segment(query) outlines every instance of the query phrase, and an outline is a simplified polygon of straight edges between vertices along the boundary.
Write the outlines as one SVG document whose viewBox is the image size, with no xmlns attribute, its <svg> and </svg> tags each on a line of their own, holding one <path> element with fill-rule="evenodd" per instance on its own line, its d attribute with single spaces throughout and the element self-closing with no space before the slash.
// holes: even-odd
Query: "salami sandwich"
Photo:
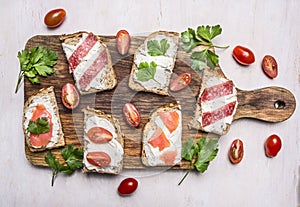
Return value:
<svg viewBox="0 0 300 207">
<path fill-rule="evenodd" d="M 115 72 L 112 65 L 111 57 L 106 45 L 101 41 L 99 37 L 90 32 L 79 32 L 74 34 L 62 35 L 60 38 L 62 42 L 62 47 L 67 59 L 69 66 L 69 72 L 72 73 L 77 87 L 81 94 L 86 94 L 98 92 L 113 89 L 117 85 L 117 81 Z"/>
</svg>

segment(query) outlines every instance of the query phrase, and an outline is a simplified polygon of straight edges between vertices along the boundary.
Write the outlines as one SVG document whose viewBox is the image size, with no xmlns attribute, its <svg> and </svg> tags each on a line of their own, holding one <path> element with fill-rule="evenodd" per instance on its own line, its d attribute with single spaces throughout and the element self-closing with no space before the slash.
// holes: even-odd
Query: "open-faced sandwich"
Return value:
<svg viewBox="0 0 300 207">
<path fill-rule="evenodd" d="M 143 130 L 142 145 L 142 161 L 144 165 L 149 166 L 171 166 L 180 164 L 181 158 L 181 150 L 182 128 L 182 116 L 180 107 L 177 102 L 161 106 L 151 113 L 150 117 L 149 122 L 147 122 Z"/>
<path fill-rule="evenodd" d="M 25 137 L 26 142 L 30 150 L 34 152 L 37 151 L 42 151 L 46 149 L 50 149 L 60 147 L 65 145 L 64 135 L 60 119 L 59 112 L 57 104 L 53 87 L 52 86 L 48 88 L 42 89 L 35 94 L 28 98 L 24 105 L 23 124 L 23 129 Z"/>
<path fill-rule="evenodd" d="M 81 94 L 86 94 L 98 92 L 113 89 L 117 85 L 117 81 L 115 72 L 112 65 L 111 57 L 106 45 L 101 41 L 99 37 L 90 32 L 78 32 L 73 34 L 63 35 L 59 38 L 62 42 L 62 47 L 68 61 L 69 65 L 69 72 L 72 73 L 77 87 Z"/>
<path fill-rule="evenodd" d="M 162 31 L 158 31 L 151 34 L 147 37 L 145 41 L 136 51 L 134 55 L 134 59 L 130 76 L 129 81 L 129 86 L 132 90 L 150 92 L 162 95 L 169 95 L 169 86 L 171 77 L 175 64 L 177 53 L 178 46 L 179 42 L 179 34 L 175 32 Z"/>
<path fill-rule="evenodd" d="M 93 172 L 113 174 L 119 174 L 123 167 L 124 143 L 124 139 L 121 133 L 119 123 L 110 115 L 104 114 L 102 111 L 87 107 L 83 110 L 84 114 L 84 149 L 83 168 L 83 172 Z"/>
<path fill-rule="evenodd" d="M 215 69 L 216 70 L 205 69 L 203 73 L 201 86 L 200 91 L 196 104 L 196 108 L 193 119 L 190 124 L 190 126 L 199 130 L 220 135 L 226 134 L 232 122 L 238 104 L 237 99 L 237 91 L 232 81 L 225 78 L 221 71 L 220 67 Z"/>
</svg>

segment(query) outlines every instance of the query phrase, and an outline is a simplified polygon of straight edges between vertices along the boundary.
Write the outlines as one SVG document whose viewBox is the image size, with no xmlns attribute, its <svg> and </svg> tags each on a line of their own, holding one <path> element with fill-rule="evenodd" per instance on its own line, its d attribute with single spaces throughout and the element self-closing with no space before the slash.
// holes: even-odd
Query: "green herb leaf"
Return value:
<svg viewBox="0 0 300 207">
<path fill-rule="evenodd" d="M 36 75 L 44 76 L 45 77 L 54 73 L 55 71 L 53 67 L 56 63 L 58 57 L 57 53 L 49 49 L 44 49 L 44 47 L 43 46 L 39 46 L 35 48 L 31 48 L 31 50 L 25 49 L 21 51 L 18 52 L 18 57 L 20 64 L 20 71 L 18 76 L 18 80 L 16 88 L 15 93 L 19 90 L 19 86 L 24 76 L 27 76 L 30 82 L 34 84 L 38 84 L 40 83 L 39 79 Z"/>
<path fill-rule="evenodd" d="M 217 25 L 210 27 L 212 26 L 206 25 L 208 26 L 199 26 L 197 29 L 197 36 L 201 38 L 202 39 L 206 40 L 207 42 L 211 42 L 214 37 L 216 37 L 216 36 L 221 34 L 222 30 L 220 26 L 221 25 Z"/>
<path fill-rule="evenodd" d="M 207 66 L 211 69 L 215 69 L 219 61 L 218 55 L 211 51 L 207 49 L 206 49 L 199 52 L 194 52 L 191 56 L 191 68 L 195 70 L 202 70 Z"/>
<path fill-rule="evenodd" d="M 149 63 L 147 62 L 141 62 L 138 67 L 138 72 L 137 70 L 136 76 L 139 81 L 145 82 L 151 80 L 151 79 L 160 84 L 159 82 L 155 80 L 154 76 L 155 76 L 157 64 L 153 61 Z"/>
<path fill-rule="evenodd" d="M 165 55 L 167 51 L 170 46 L 170 45 L 166 39 L 161 39 L 159 43 L 158 40 L 151 40 L 147 42 L 147 44 L 148 54 L 152 56 L 158 56 Z"/>
<path fill-rule="evenodd" d="M 195 31 L 193 29 L 189 28 L 188 29 L 188 30 L 181 33 L 181 38 L 183 45 L 182 43 L 182 47 L 186 52 L 190 52 L 192 49 L 201 44 L 201 42 L 196 38 Z"/>
<path fill-rule="evenodd" d="M 27 131 L 34 134 L 40 134 L 45 133 L 50 131 L 50 126 L 46 117 L 43 117 L 39 118 L 35 121 L 30 121 L 28 125 Z"/>
<path fill-rule="evenodd" d="M 186 142 L 183 143 L 182 148 L 182 158 L 186 159 L 184 160 L 192 161 L 192 160 L 199 149 L 198 145 L 195 142 L 193 138 L 188 138 Z"/>
</svg>

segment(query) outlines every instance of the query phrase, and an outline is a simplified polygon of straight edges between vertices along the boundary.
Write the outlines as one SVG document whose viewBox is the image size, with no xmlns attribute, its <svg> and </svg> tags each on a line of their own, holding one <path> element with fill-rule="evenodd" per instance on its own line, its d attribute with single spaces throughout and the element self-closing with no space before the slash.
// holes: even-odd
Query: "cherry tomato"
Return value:
<svg viewBox="0 0 300 207">
<path fill-rule="evenodd" d="M 140 114 L 134 105 L 130 103 L 126 103 L 123 108 L 123 112 L 125 119 L 128 123 L 130 125 L 134 127 L 138 127 L 138 126 L 140 123 Z"/>
<path fill-rule="evenodd" d="M 231 162 L 231 163 L 236 164 L 240 163 L 242 159 L 244 154 L 244 150 L 243 143 L 240 139 L 237 139 L 233 141 L 229 150 L 229 158 Z"/>
<path fill-rule="evenodd" d="M 124 55 L 128 53 L 129 48 L 131 39 L 129 33 L 125 30 L 122 30 L 118 31 L 118 32 L 116 36 L 116 41 L 117 47 L 119 54 Z"/>
<path fill-rule="evenodd" d="M 132 194 L 137 188 L 138 186 L 138 181 L 136 179 L 132 178 L 127 178 L 123 180 L 120 184 L 118 188 L 118 190 L 119 194 L 123 196 Z"/>
<path fill-rule="evenodd" d="M 88 152 L 86 156 L 87 161 L 91 164 L 99 167 L 104 167 L 102 168 L 109 166 L 110 162 L 111 162 L 111 158 L 107 153 L 103 152 Z"/>
<path fill-rule="evenodd" d="M 65 107 L 69 109 L 74 109 L 79 105 L 80 97 L 78 92 L 76 88 L 73 84 L 70 83 L 66 83 L 62 88 L 62 102 Z"/>
<path fill-rule="evenodd" d="M 52 28 L 59 27 L 57 26 L 61 25 L 64 20 L 66 16 L 66 11 L 64 9 L 60 8 L 59 9 L 55 9 L 50 11 L 45 15 L 44 19 L 44 23 L 45 23 L 47 27 Z"/>
<path fill-rule="evenodd" d="M 243 65 L 249 65 L 255 62 L 255 57 L 253 52 L 249 49 L 245 47 L 241 46 L 237 46 L 233 49 L 233 53 L 232 54 L 235 60 L 239 63 Z"/>
<path fill-rule="evenodd" d="M 262 68 L 265 74 L 269 77 L 273 79 L 273 78 L 277 77 L 278 73 L 278 66 L 276 61 L 275 58 L 269 55 L 268 55 L 264 56 L 264 57 L 262 61 Z"/>
<path fill-rule="evenodd" d="M 92 142 L 97 144 L 101 144 L 106 143 L 112 140 L 113 136 L 111 132 L 101 127 L 93 127 L 88 130 L 87 135 Z"/>
<path fill-rule="evenodd" d="M 269 136 L 265 142 L 265 150 L 266 156 L 271 157 L 275 157 L 277 155 L 281 148 L 282 144 L 280 137 L 274 134 L 270 136 Z"/>
<path fill-rule="evenodd" d="M 170 90 L 175 92 L 178 91 L 182 90 L 183 89 L 189 85 L 192 79 L 192 78 L 191 74 L 187 73 L 183 73 L 179 75 L 171 81 L 170 86 Z"/>
</svg>

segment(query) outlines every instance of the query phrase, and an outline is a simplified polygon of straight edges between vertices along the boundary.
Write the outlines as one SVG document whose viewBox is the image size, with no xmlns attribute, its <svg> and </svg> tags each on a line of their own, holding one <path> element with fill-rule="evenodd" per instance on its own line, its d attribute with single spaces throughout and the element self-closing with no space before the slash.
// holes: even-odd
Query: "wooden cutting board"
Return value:
<svg viewBox="0 0 300 207">
<path fill-rule="evenodd" d="M 138 46 L 142 44 L 146 37 L 138 36 L 132 37 L 130 49 L 128 55 L 124 56 L 119 55 L 116 48 L 115 36 L 100 36 L 103 42 L 107 45 L 112 57 L 113 66 L 116 72 L 118 83 L 117 87 L 113 90 L 99 93 L 81 96 L 80 104 L 78 108 L 72 111 L 67 109 L 62 105 L 61 98 L 61 88 L 66 83 L 74 83 L 72 76 L 69 72 L 67 60 L 64 55 L 58 35 L 50 36 L 37 35 L 28 40 L 25 47 L 29 49 L 41 45 L 57 52 L 59 57 L 55 66 L 55 74 L 46 78 L 41 78 L 41 85 L 34 85 L 29 82 L 27 78 L 24 79 L 24 102 L 39 89 L 51 86 L 54 86 L 64 133 L 66 144 L 73 144 L 77 147 L 82 148 L 83 130 L 83 113 L 80 111 L 87 106 L 94 107 L 103 111 L 108 114 L 112 114 L 114 118 L 118 119 L 121 126 L 122 131 L 125 135 L 124 164 L 124 168 L 131 169 L 143 169 L 147 168 L 142 164 L 140 157 L 141 153 L 141 138 L 142 130 L 147 121 L 152 110 L 162 105 L 175 101 L 179 101 L 182 107 L 183 119 L 183 141 L 190 137 L 198 139 L 207 136 L 214 138 L 219 138 L 218 136 L 187 128 L 188 124 L 192 118 L 196 99 L 198 95 L 201 82 L 201 74 L 190 69 L 189 64 L 189 59 L 184 51 L 179 49 L 175 66 L 174 73 L 179 74 L 183 72 L 188 72 L 192 74 L 193 79 L 189 87 L 181 91 L 174 93 L 169 97 L 148 93 L 131 91 L 127 85 L 133 59 L 133 54 Z M 235 120 L 242 118 L 252 118 L 270 122 L 280 122 L 286 120 L 293 114 L 296 105 L 294 95 L 286 89 L 278 87 L 268 87 L 260 89 L 248 91 L 238 89 L 238 107 L 234 119 Z M 141 115 L 141 125 L 137 128 L 130 127 L 124 120 L 122 113 L 123 105 L 128 102 L 133 103 L 139 111 Z M 25 142 L 25 153 L 27 158 L 33 165 L 42 166 L 47 166 L 44 160 L 47 151 L 41 152 L 31 152 Z M 172 169 L 189 169 L 190 165 L 189 162 L 182 161 L 181 165 L 172 167 Z M 51 151 L 61 160 L 60 149 L 55 149 Z"/>
</svg>

